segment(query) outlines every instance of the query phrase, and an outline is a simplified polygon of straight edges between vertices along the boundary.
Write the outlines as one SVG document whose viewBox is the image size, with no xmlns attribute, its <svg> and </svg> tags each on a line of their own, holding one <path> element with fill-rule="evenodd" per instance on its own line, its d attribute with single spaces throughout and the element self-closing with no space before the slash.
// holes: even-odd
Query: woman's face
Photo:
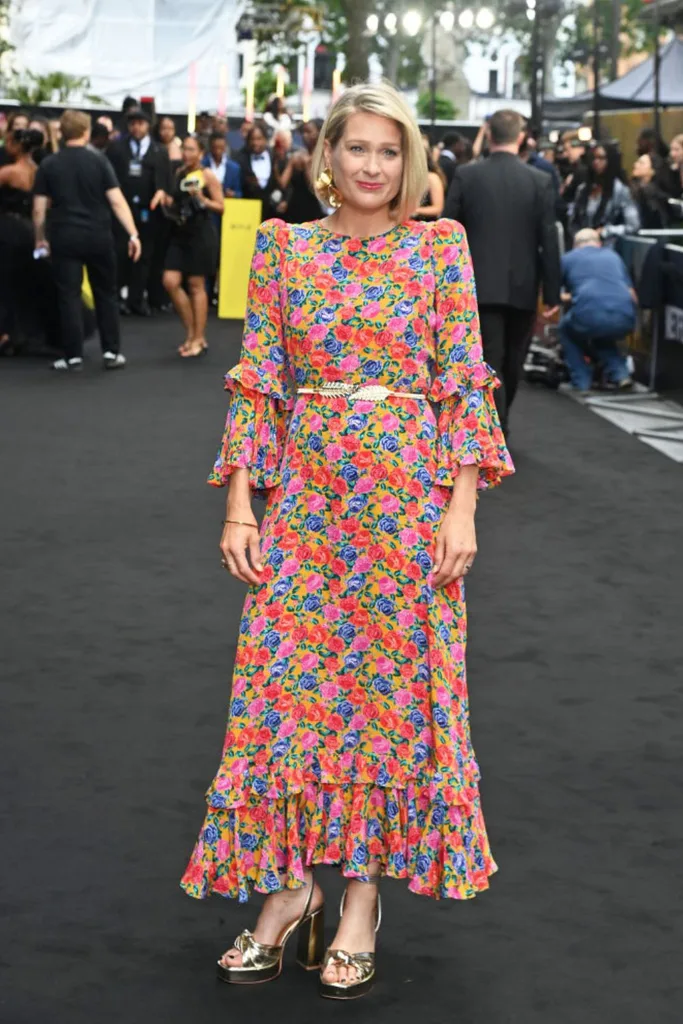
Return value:
<svg viewBox="0 0 683 1024">
<path fill-rule="evenodd" d="M 670 149 L 670 155 L 672 163 L 680 167 L 683 165 L 683 143 L 675 139 L 671 144 Z"/>
<path fill-rule="evenodd" d="M 606 151 L 603 147 L 597 146 L 593 153 L 591 162 L 593 169 L 598 176 L 601 176 L 605 174 L 607 167 L 607 155 Z"/>
<path fill-rule="evenodd" d="M 175 137 L 175 125 L 172 119 L 168 118 L 162 118 L 159 124 L 159 136 L 162 143 L 169 144 Z"/>
<path fill-rule="evenodd" d="M 341 194 L 344 202 L 366 212 L 373 212 L 389 206 L 400 190 L 404 163 L 401 132 L 397 123 L 388 118 L 362 112 L 357 112 L 348 116 L 342 137 L 334 148 L 326 141 L 325 148 L 327 164 L 331 168 L 335 186 Z"/>
<path fill-rule="evenodd" d="M 15 140 L 14 135 L 14 131 L 23 130 L 14 128 L 6 134 L 5 147 L 7 153 L 13 161 L 16 159 L 20 151 L 21 147 Z"/>
<path fill-rule="evenodd" d="M 646 153 L 640 156 L 635 163 L 632 172 L 632 177 L 637 180 L 646 183 L 650 182 L 654 176 L 654 170 L 650 154 Z"/>
<path fill-rule="evenodd" d="M 199 163 L 201 153 L 201 149 L 196 139 L 189 137 L 183 141 L 182 148 L 182 155 L 185 165 L 190 167 L 195 166 Z"/>
<path fill-rule="evenodd" d="M 319 134 L 317 126 L 312 122 L 306 122 L 301 129 L 301 133 L 304 144 L 309 151 L 312 151 L 315 147 Z"/>
<path fill-rule="evenodd" d="M 267 146 L 267 140 L 265 135 L 260 128 L 254 128 L 251 133 L 249 140 L 249 151 L 257 156 L 266 150 Z"/>
<path fill-rule="evenodd" d="M 12 130 L 24 130 L 28 128 L 29 124 L 29 119 L 26 115 L 20 114 L 15 117 L 12 123 Z"/>
</svg>

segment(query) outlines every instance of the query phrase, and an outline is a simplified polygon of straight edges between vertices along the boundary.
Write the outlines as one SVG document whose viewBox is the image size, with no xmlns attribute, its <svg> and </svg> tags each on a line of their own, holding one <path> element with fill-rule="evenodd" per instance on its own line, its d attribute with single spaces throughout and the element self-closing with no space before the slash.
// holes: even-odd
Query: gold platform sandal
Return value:
<svg viewBox="0 0 683 1024">
<path fill-rule="evenodd" d="M 375 952 L 349 953 L 343 950 L 330 948 L 326 951 L 322 966 L 319 992 L 322 997 L 331 999 L 344 1000 L 358 998 L 368 993 L 373 988 L 375 977 Z M 356 979 L 351 981 L 329 982 L 323 980 L 322 976 L 330 965 L 338 967 L 343 966 L 355 969 Z M 379 931 L 382 916 L 381 905 L 381 898 L 378 891 L 377 898 L 375 933 Z M 346 892 L 344 892 L 340 904 L 340 916 L 342 918 L 345 904 Z M 380 878 L 377 876 L 368 878 L 367 883 L 378 885 Z"/>
<path fill-rule="evenodd" d="M 306 970 L 314 970 L 321 967 L 324 947 L 324 905 L 310 913 L 310 906 L 315 888 L 315 878 L 313 877 L 303 912 L 299 918 L 284 930 L 277 945 L 267 945 L 257 942 L 249 930 L 244 930 L 234 942 L 234 946 L 242 955 L 242 965 L 230 968 L 218 960 L 218 978 L 224 982 L 244 985 L 264 983 L 279 977 L 282 970 L 284 950 L 289 937 L 298 930 L 297 962 Z"/>
</svg>

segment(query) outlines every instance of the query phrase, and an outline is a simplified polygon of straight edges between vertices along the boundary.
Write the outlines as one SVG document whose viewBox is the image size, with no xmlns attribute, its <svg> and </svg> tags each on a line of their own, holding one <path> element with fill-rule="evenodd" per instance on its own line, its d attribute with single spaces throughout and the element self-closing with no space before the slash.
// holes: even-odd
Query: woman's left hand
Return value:
<svg viewBox="0 0 683 1024">
<path fill-rule="evenodd" d="M 443 519 L 436 539 L 434 564 L 432 574 L 432 586 L 443 587 L 460 578 L 471 568 L 477 553 L 476 535 L 474 514 L 470 512 L 459 512 L 456 506 L 449 508 Z"/>
</svg>

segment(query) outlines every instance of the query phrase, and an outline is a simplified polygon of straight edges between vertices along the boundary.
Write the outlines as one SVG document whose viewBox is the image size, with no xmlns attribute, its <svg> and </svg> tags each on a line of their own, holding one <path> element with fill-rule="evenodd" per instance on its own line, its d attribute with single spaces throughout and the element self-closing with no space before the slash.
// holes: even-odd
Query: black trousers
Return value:
<svg viewBox="0 0 683 1024">
<path fill-rule="evenodd" d="M 479 310 L 481 326 L 484 357 L 497 373 L 503 385 L 493 393 L 503 429 L 507 430 L 509 411 L 517 391 L 520 377 L 536 314 L 535 311 L 522 310 L 507 306 L 480 306 Z"/>
<path fill-rule="evenodd" d="M 83 353 L 84 333 L 81 292 L 82 287 L 83 267 L 86 267 L 94 299 L 96 318 L 102 350 L 118 353 L 120 349 L 120 329 L 118 303 L 116 263 L 113 239 L 110 232 L 104 231 L 99 234 L 88 235 L 71 233 L 52 238 L 52 256 L 53 272 L 57 291 L 63 351 L 67 359 L 81 357 Z"/>
<path fill-rule="evenodd" d="M 141 257 L 135 264 L 128 258 L 128 235 L 117 221 L 114 226 L 116 242 L 117 274 L 117 285 L 119 289 L 125 285 L 128 289 L 127 304 L 133 309 L 138 309 L 143 305 L 145 294 L 149 289 L 150 270 L 155 242 L 157 220 L 152 213 L 147 221 L 142 221 L 138 211 L 133 210 L 136 229 L 141 241 Z"/>
</svg>

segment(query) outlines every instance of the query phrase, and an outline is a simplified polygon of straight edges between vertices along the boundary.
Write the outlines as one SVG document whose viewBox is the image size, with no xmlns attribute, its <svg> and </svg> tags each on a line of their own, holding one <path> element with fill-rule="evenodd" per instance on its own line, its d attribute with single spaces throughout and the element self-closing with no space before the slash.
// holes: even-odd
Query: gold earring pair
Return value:
<svg viewBox="0 0 683 1024">
<path fill-rule="evenodd" d="M 334 184 L 334 180 L 330 170 L 325 169 L 319 176 L 316 182 L 316 190 L 322 193 L 331 207 L 337 210 L 342 204 L 342 198 L 341 194 Z"/>
</svg>

